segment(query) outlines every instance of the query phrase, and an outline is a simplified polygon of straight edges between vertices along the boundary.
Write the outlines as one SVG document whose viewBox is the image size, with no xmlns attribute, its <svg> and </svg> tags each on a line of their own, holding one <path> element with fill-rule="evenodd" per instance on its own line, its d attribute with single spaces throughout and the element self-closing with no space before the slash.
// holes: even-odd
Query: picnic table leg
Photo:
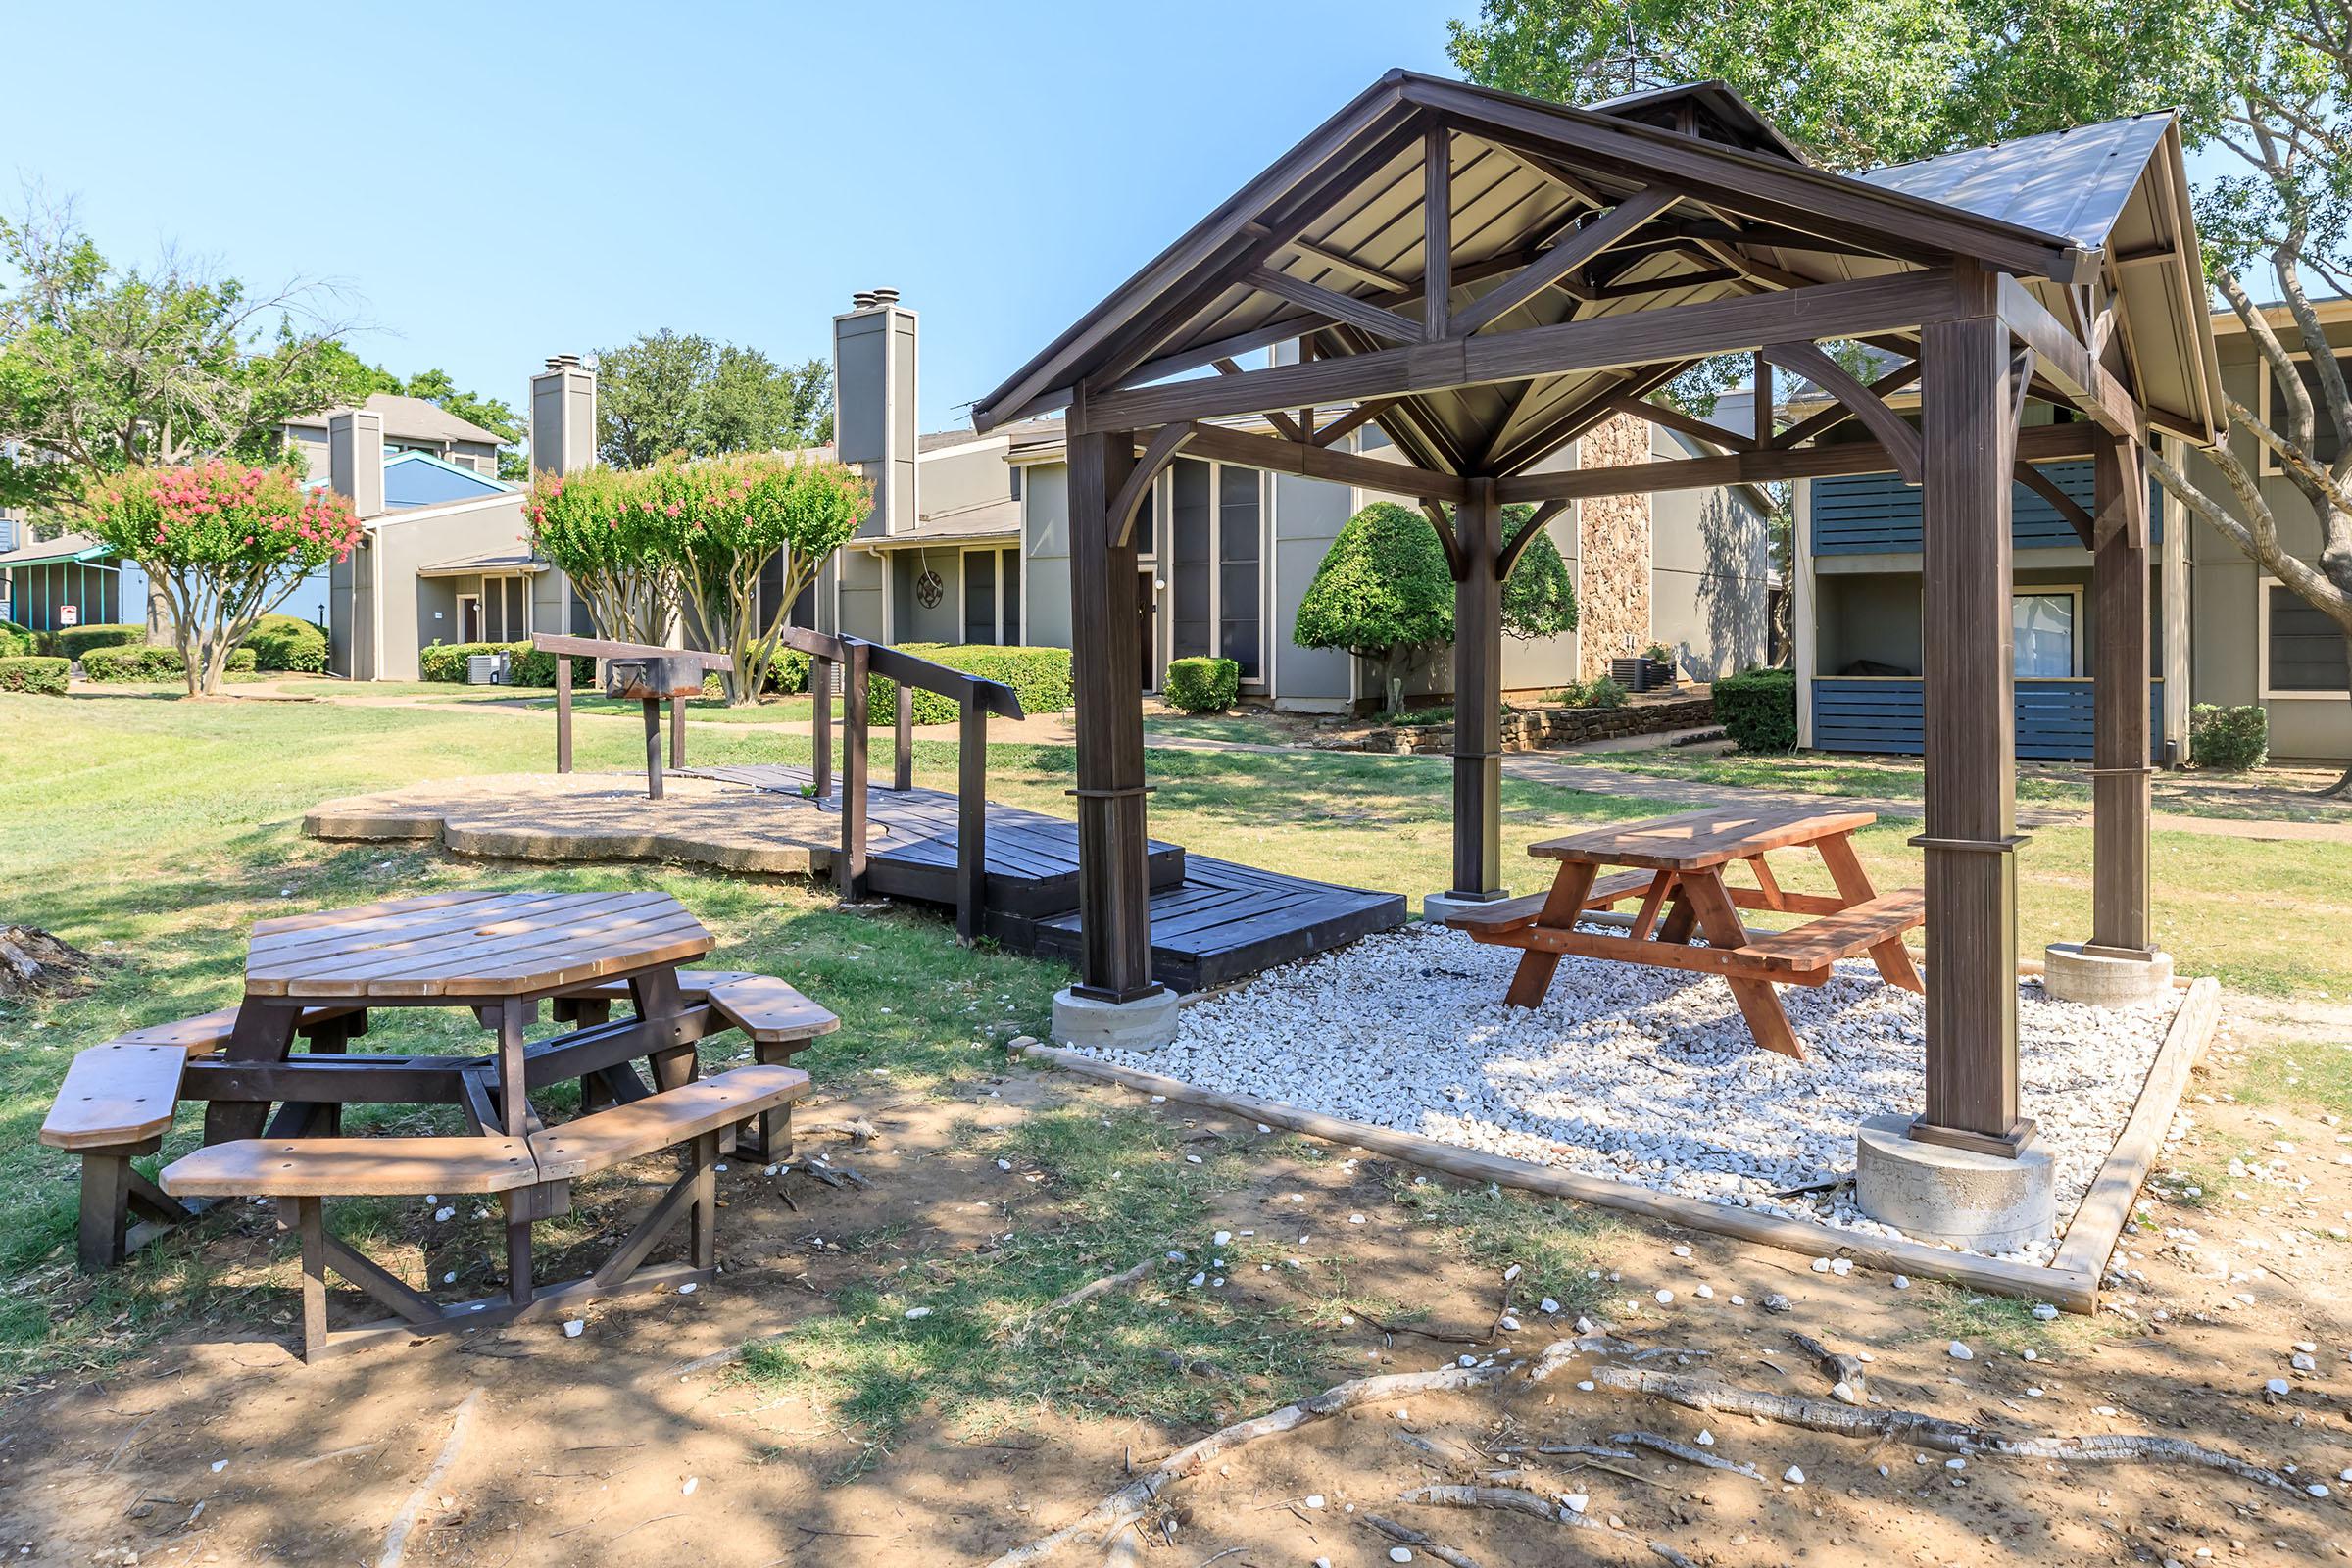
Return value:
<svg viewBox="0 0 2352 1568">
<path fill-rule="evenodd" d="M 1563 861 L 1544 908 L 1535 921 L 1538 927 L 1572 928 L 1580 916 L 1597 874 L 1598 866 L 1585 861 Z M 1529 948 L 1523 954 L 1505 998 L 1506 1005 L 1531 1008 L 1542 1004 L 1563 956 Z"/>
<path fill-rule="evenodd" d="M 326 1292 L 328 1261 L 321 1200 L 315 1196 L 279 1200 L 282 1222 L 298 1232 L 301 1257 L 301 1300 L 303 1358 L 307 1363 L 317 1356 L 327 1342 Z M 291 1216 L 284 1214 L 290 1205 Z"/>
<path fill-rule="evenodd" d="M 82 1273 L 99 1274 L 122 1262 L 126 1252 L 129 1160 L 125 1152 L 118 1150 L 91 1150 L 81 1153 L 76 1260 Z"/>
<path fill-rule="evenodd" d="M 1671 892 L 1668 910 L 1658 929 L 1657 940 L 1687 945 L 1696 925 L 1695 910 L 1689 894 L 1679 880 Z"/>
<path fill-rule="evenodd" d="M 1875 890 L 1846 834 L 1838 834 L 1818 842 L 1817 847 L 1840 897 L 1850 906 L 1875 897 Z M 1917 993 L 1924 993 L 1924 982 L 1900 934 L 1867 950 L 1883 980 L 1887 983 Z"/>
<path fill-rule="evenodd" d="M 1754 1039 L 1763 1048 L 1802 1060 L 1804 1054 L 1774 987 L 1766 981 L 1725 976 Z M 1700 929 L 1712 948 L 1731 950 L 1746 945 L 1745 928 L 1716 870 L 1686 873 L 1681 882 Z"/>
<path fill-rule="evenodd" d="M 1646 941 L 1650 936 L 1662 904 L 1676 885 L 1675 873 L 1661 869 L 1655 874 L 1649 888 L 1645 891 L 1630 930 L 1632 941 Z"/>
<path fill-rule="evenodd" d="M 673 968 L 658 968 L 631 977 L 630 984 L 638 1018 L 652 1024 L 674 1018 L 685 1009 Z M 650 1054 L 656 1090 L 663 1091 L 680 1087 L 696 1078 L 698 1056 L 694 1045 L 657 1050 Z"/>
<path fill-rule="evenodd" d="M 300 1006 L 248 997 L 240 1005 L 237 1020 L 223 1051 L 225 1060 L 248 1062 L 282 1062 L 291 1047 L 301 1011 Z M 207 1145 L 261 1136 L 268 1118 L 269 1102 L 214 1101 L 207 1102 L 202 1142 Z"/>
</svg>

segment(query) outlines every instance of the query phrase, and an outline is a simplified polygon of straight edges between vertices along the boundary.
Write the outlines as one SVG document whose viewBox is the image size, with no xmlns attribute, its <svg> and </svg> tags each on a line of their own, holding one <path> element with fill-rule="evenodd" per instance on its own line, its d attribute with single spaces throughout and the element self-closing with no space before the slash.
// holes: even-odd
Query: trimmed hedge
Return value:
<svg viewBox="0 0 2352 1568">
<path fill-rule="evenodd" d="M 260 670 L 322 674 L 326 670 L 328 648 L 326 634 L 316 624 L 292 615 L 272 614 L 264 615 L 242 645 L 255 651 Z"/>
<path fill-rule="evenodd" d="M 1231 707 L 1238 696 L 1239 663 L 1231 659 L 1200 657 L 1172 660 L 1167 666 L 1161 695 L 1170 706 L 1192 713 L 1223 711 Z"/>
<path fill-rule="evenodd" d="M 148 638 L 145 623 L 96 623 L 56 630 L 51 636 L 55 651 L 70 660 L 79 660 L 85 653 L 95 649 L 143 645 Z"/>
<path fill-rule="evenodd" d="M 183 658 L 175 648 L 143 645 L 101 647 L 88 650 L 79 661 L 86 679 L 102 683 L 160 683 L 182 679 L 186 672 Z M 254 650 L 246 646 L 230 650 L 224 668 L 229 672 L 251 672 L 258 666 Z"/>
<path fill-rule="evenodd" d="M 2195 765 L 2225 771 L 2246 771 L 2262 766 L 2267 760 L 2267 710 L 2260 705 L 2225 707 L 2201 703 L 2192 707 L 2190 716 L 2190 759 Z"/>
<path fill-rule="evenodd" d="M 1716 716 L 1740 751 L 1750 753 L 1788 753 L 1797 746 L 1797 698 L 1794 672 L 1788 668 L 1759 668 L 1716 680 L 1712 687 Z"/>
<path fill-rule="evenodd" d="M 67 695 L 70 661 L 63 658 L 21 656 L 0 657 L 0 692 L 60 696 Z"/>
<path fill-rule="evenodd" d="M 28 628 L 12 621 L 0 620 L 0 658 L 16 658 L 30 657 L 38 652 L 39 636 Z"/>
<path fill-rule="evenodd" d="M 982 645 L 943 645 L 914 643 L 902 645 L 903 651 L 937 663 L 1012 686 L 1028 714 L 1068 710 L 1073 702 L 1070 651 L 1056 648 Z M 897 683 L 879 675 L 870 675 L 868 705 L 869 724 L 890 725 L 896 722 Z M 956 700 L 926 691 L 914 692 L 913 720 L 919 724 L 954 722 L 959 714 Z"/>
<path fill-rule="evenodd" d="M 467 659 L 472 656 L 506 654 L 509 658 L 510 684 L 516 687 L 553 688 L 556 683 L 556 655 L 535 649 L 528 641 L 506 643 L 435 644 L 420 651 L 420 675 L 426 681 L 465 684 Z M 585 693 L 596 689 L 595 659 L 586 657 L 572 658 L 574 689 Z"/>
</svg>

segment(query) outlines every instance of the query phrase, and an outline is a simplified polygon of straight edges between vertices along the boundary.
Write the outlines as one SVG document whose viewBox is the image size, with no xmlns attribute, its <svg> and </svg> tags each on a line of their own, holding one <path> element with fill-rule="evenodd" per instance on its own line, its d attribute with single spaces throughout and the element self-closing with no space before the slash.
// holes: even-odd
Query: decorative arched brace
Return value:
<svg viewBox="0 0 2352 1568">
<path fill-rule="evenodd" d="M 1526 527 L 1504 547 L 1497 561 L 1497 574 L 1500 579 L 1507 580 L 1517 561 L 1534 539 L 1545 529 L 1548 523 L 1568 510 L 1569 502 L 1562 500 L 1552 500 L 1544 503 L 1537 509 Z"/>
<path fill-rule="evenodd" d="M 1465 567 L 1464 560 L 1456 534 L 1443 505 L 1434 501 L 1424 500 L 1420 504 L 1425 515 L 1436 532 L 1446 559 L 1449 574 L 1458 583 L 1463 578 Z"/>
<path fill-rule="evenodd" d="M 1779 368 L 1811 380 L 1863 422 L 1887 450 L 1905 483 L 1916 486 L 1922 482 L 1922 443 L 1919 431 L 1893 411 L 1886 402 L 1812 342 L 1793 342 L 1767 346 L 1760 351 L 1763 358 Z"/>
<path fill-rule="evenodd" d="M 1157 476 L 1200 430 L 1196 423 L 1184 422 L 1159 427 L 1129 473 L 1111 507 L 1107 521 L 1112 549 L 1123 549 L 1130 543 L 1138 511 Z"/>
</svg>

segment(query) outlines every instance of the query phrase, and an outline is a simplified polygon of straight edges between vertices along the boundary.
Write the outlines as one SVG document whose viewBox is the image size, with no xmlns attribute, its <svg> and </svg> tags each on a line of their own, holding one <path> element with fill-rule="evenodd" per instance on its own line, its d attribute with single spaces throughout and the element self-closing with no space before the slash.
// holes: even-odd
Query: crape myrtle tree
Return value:
<svg viewBox="0 0 2352 1568">
<path fill-rule="evenodd" d="M 693 462 L 667 461 L 640 469 L 591 468 L 569 476 L 545 475 L 526 502 L 534 548 L 573 579 L 602 636 L 660 645 L 682 614 L 688 612 L 712 651 L 730 655 L 734 668 L 724 675 L 730 704 L 756 702 L 777 657 L 789 609 L 870 514 L 870 486 L 847 465 L 787 455 L 735 454 Z M 781 592 L 763 609 L 759 584 L 766 562 L 780 556 L 783 566 Z"/>
<path fill-rule="evenodd" d="M 346 559 L 360 538 L 361 524 L 345 499 L 325 489 L 308 490 L 292 467 L 257 467 L 216 460 L 193 466 L 132 467 L 93 487 L 83 498 L 87 527 L 120 555 L 139 562 L 171 608 L 189 697 L 215 695 L 230 652 L 316 568 Z"/>
<path fill-rule="evenodd" d="M 2313 298 L 2352 294 L 2352 0 L 1754 0 L 1733 7 L 1702 0 L 1487 0 L 1476 20 L 1450 22 L 1449 53 L 1474 81 L 1567 102 L 1713 76 L 1728 80 L 1823 165 L 1853 171 L 2138 112 L 2176 108 L 2200 179 L 2193 195 L 2207 281 L 2242 323 L 2272 389 L 2269 411 L 2231 396 L 2226 410 L 2233 437 L 2190 460 L 2177 448 L 2152 453 L 2153 473 L 2181 504 L 2352 638 L 2352 392 Z M 2263 467 L 2276 466 L 2287 483 L 2265 494 Z M 2352 790 L 2352 769 L 2328 793 Z"/>
<path fill-rule="evenodd" d="M 1299 647 L 1344 650 L 1378 668 L 1383 712 L 1391 717 L 1401 710 L 1404 688 L 1454 637 L 1454 586 L 1443 548 L 1427 516 L 1396 502 L 1375 502 L 1350 517 L 1328 551 L 1298 607 L 1293 640 Z M 1534 539 L 1517 560 L 1503 589 L 1502 623 L 1505 635 L 1529 641 L 1561 634 L 1575 627 L 1578 613 L 1573 583 L 1555 545 L 1546 534 Z M 1502 534 L 1506 548 L 1532 520 L 1533 507 L 1504 508 Z"/>
</svg>

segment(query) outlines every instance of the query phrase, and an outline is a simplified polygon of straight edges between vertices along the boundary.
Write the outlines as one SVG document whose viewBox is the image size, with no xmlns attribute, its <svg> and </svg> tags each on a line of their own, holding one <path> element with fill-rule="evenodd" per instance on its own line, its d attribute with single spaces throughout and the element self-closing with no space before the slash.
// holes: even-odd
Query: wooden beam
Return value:
<svg viewBox="0 0 2352 1568">
<path fill-rule="evenodd" d="M 1398 404 L 1402 400 L 1394 397 L 1366 400 L 1311 435 L 1312 444 L 1321 447 L 1330 447 L 1356 429 L 1373 420 Z"/>
<path fill-rule="evenodd" d="M 1334 321 L 1346 322 L 1396 342 L 1416 343 L 1427 340 L 1422 323 L 1397 317 L 1385 310 L 1315 283 L 1306 282 L 1261 267 L 1249 273 L 1244 280 L 1250 287 L 1293 303 Z"/>
<path fill-rule="evenodd" d="M 2067 394 L 2072 404 L 2112 434 L 2138 440 L 2147 427 L 2145 413 L 2119 380 L 2092 357 L 2090 350 L 2014 277 L 2003 274 L 1997 281 L 1999 315 L 2018 339 L 2034 350 L 2044 375 Z"/>
<path fill-rule="evenodd" d="M 2093 889 L 2091 943 L 2102 951 L 2148 954 L 2154 949 L 2151 914 L 2149 551 L 2145 526 L 2147 479 L 2138 443 L 2110 438 L 2101 442 L 2094 461 L 2094 502 L 2103 522 L 2111 513 L 2139 514 L 2142 527 L 2117 526 L 2101 531 L 2095 544 L 2092 575 L 2093 773 Z"/>
<path fill-rule="evenodd" d="M 1276 367 L 1223 377 L 1096 394 L 1072 410 L 1072 421 L 1098 421 L 1093 428 L 1128 429 L 1321 403 L 1437 391 L 1573 371 L 1690 359 L 1793 341 L 1861 336 L 1952 318 L 1956 305 L 1950 272 L 1932 270 L 1822 285 L 1815 288 L 1695 303 L 1491 335 L 1411 345 L 1309 364 Z"/>
<path fill-rule="evenodd" d="M 1459 556 L 1455 580 L 1453 808 L 1453 869 L 1448 898 L 1480 901 L 1503 896 L 1499 798 L 1500 783 L 1501 616 L 1500 508 L 1492 479 L 1475 479 L 1469 500 L 1457 512 Z"/>
<path fill-rule="evenodd" d="M 1793 449 L 1729 453 L 1723 456 L 1654 462 L 1556 472 L 1519 473 L 1497 480 L 1498 497 L 1505 505 L 1553 499 L 1581 500 L 1606 496 L 1899 471 L 1892 456 L 1876 442 L 1852 442 Z M 2084 423 L 2032 427 L 2018 435 L 2018 453 L 2038 463 L 2091 457 L 2095 428 Z"/>
<path fill-rule="evenodd" d="M 1592 222 L 1559 239 L 1541 258 L 1466 306 L 1452 319 L 1451 334 L 1468 336 L 1523 304 L 1626 238 L 1647 221 L 1670 209 L 1681 196 L 1676 190 L 1653 186 L 1638 191 Z"/>
<path fill-rule="evenodd" d="M 1424 339 L 1435 342 L 1449 335 L 1448 314 L 1451 285 L 1451 131 L 1440 122 L 1429 130 L 1425 144 L 1423 318 Z"/>
<path fill-rule="evenodd" d="M 1468 496 L 1465 480 L 1397 461 L 1215 427 L 1195 425 L 1184 449 L 1193 457 L 1244 464 L 1273 472 L 1298 475 L 1397 495 L 1460 504 Z"/>
<path fill-rule="evenodd" d="M 1496 443 L 1488 469 L 1499 475 L 1520 475 L 1613 416 L 1609 404 L 1618 397 L 1643 398 L 1693 367 L 1696 361 L 1671 361 L 1617 373 L 1611 385 L 1596 390 L 1575 403 L 1563 406 L 1544 422 Z"/>
<path fill-rule="evenodd" d="M 1990 315 L 1932 325 L 1923 340 L 1925 455 L 1922 582 L 1926 790 L 1924 850 L 1927 909 L 1926 1109 L 1912 1136 L 2014 1156 L 2031 1128 L 2020 1117 L 2017 1019 L 2017 881 L 2014 787 L 2014 692 L 2010 659 L 2013 569 L 2011 503 L 2017 437 L 2008 405 L 2009 329 Z"/>
<path fill-rule="evenodd" d="M 2014 466 L 2015 479 L 2050 504 L 2074 530 L 2085 548 L 2092 548 L 2094 541 L 2093 515 L 2082 507 L 2042 470 L 2034 464 L 2019 461 Z"/>
<path fill-rule="evenodd" d="M 1644 297 L 1677 289 L 1745 281 L 1743 274 L 1734 270 L 1718 268 L 1695 272 L 1663 274 L 1633 282 L 1617 282 L 1580 289 L 1577 294 L 1580 299 L 1596 302 Z"/>
<path fill-rule="evenodd" d="M 1774 437 L 1771 444 L 1777 448 L 1794 448 L 1854 416 L 1852 411 L 1840 402 L 1798 421 Z M 1881 397 L 1909 385 L 1918 379 L 1922 369 L 1915 358 L 1911 363 L 1878 377 L 1868 384 L 1868 390 L 1875 396 Z"/>
<path fill-rule="evenodd" d="M 1539 506 L 1525 528 L 1505 546 L 1501 554 L 1498 568 L 1499 573 L 1506 581 L 1517 562 L 1535 538 L 1544 530 L 1550 522 L 1567 511 L 1570 503 L 1563 500 L 1550 500 Z"/>
<path fill-rule="evenodd" d="M 1695 417 L 1677 410 L 1639 398 L 1618 396 L 1609 400 L 1611 410 L 1655 423 L 1717 446 L 1736 449 L 1753 450 L 1752 441 L 1737 432 Z"/>
<path fill-rule="evenodd" d="M 1805 376 L 1834 397 L 1867 426 L 1895 461 L 1897 470 L 1908 484 L 1918 485 L 1923 475 L 1920 432 L 1815 344 L 1808 341 L 1765 346 L 1761 351 L 1763 358 L 1794 374 Z"/>
<path fill-rule="evenodd" d="M 1187 423 L 1165 426 L 1154 432 L 1137 463 L 1127 476 L 1109 510 L 1108 521 L 1113 549 L 1129 548 L 1137 514 L 1155 478 L 1199 432 L 1199 426 Z"/>
<path fill-rule="evenodd" d="M 1461 549 L 1456 532 L 1443 505 L 1433 500 L 1422 500 L 1420 507 L 1437 535 L 1448 565 L 1449 577 L 1459 580 L 1463 569 Z"/>
<path fill-rule="evenodd" d="M 1294 236 L 1286 245 L 1304 256 L 1350 274 L 1387 291 L 1402 293 L 1415 287 L 1405 280 L 1338 250 L 1302 236 Z"/>
<path fill-rule="evenodd" d="M 1757 450 L 1767 449 L 1773 444 L 1776 424 L 1776 395 L 1774 381 L 1774 367 L 1760 351 L 1752 357 L 1751 382 L 1752 445 Z"/>
</svg>

